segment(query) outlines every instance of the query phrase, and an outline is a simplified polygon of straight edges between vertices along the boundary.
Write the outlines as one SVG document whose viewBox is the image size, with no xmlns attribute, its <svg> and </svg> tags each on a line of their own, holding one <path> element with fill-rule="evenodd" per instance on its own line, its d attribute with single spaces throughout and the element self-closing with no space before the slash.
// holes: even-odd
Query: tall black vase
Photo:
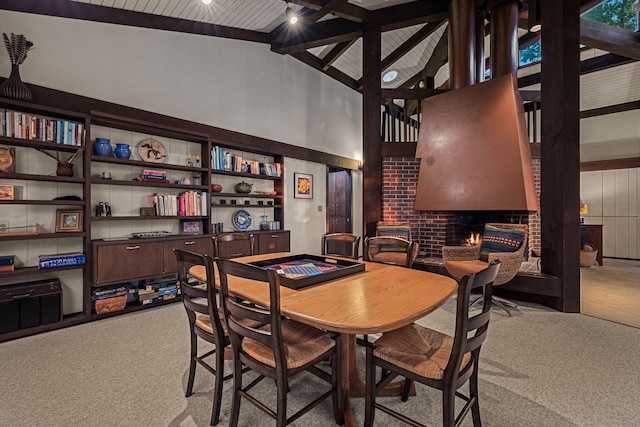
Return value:
<svg viewBox="0 0 640 427">
<path fill-rule="evenodd" d="M 10 76 L 0 86 L 0 96 L 24 101 L 30 101 L 33 99 L 33 95 L 29 89 L 21 80 L 19 73 L 19 65 L 15 64 L 12 64 L 12 68 Z"/>
</svg>

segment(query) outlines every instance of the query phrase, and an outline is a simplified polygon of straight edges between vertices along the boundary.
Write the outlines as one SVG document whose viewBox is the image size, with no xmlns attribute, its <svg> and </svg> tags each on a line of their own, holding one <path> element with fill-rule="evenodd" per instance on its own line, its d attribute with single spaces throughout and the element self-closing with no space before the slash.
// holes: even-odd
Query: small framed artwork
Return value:
<svg viewBox="0 0 640 427">
<path fill-rule="evenodd" d="M 313 175 L 309 174 L 298 173 L 294 173 L 294 183 L 295 187 L 294 194 L 294 198 L 313 199 Z"/>
<path fill-rule="evenodd" d="M 180 219 L 180 230 L 179 235 L 198 235 L 203 234 L 203 220 L 201 219 L 193 220 L 195 219 Z"/>
<path fill-rule="evenodd" d="M 0 200 L 14 200 L 15 195 L 14 192 L 14 186 L 12 185 L 0 185 Z"/>
<path fill-rule="evenodd" d="M 15 172 L 15 148 L 11 147 L 12 148 L 6 148 L 0 147 L 0 172 L 4 172 L 13 173 Z"/>
<path fill-rule="evenodd" d="M 83 229 L 83 210 L 57 210 L 56 215 L 56 223 L 55 232 L 81 232 Z"/>
</svg>

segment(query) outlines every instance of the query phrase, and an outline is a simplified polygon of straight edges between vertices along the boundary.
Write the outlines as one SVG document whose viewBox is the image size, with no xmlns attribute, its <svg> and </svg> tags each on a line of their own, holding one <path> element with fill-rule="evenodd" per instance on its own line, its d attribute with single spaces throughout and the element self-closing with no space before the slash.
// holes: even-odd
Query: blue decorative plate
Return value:
<svg viewBox="0 0 640 427">
<path fill-rule="evenodd" d="M 240 231 L 245 231 L 249 229 L 252 223 L 252 218 L 249 212 L 245 210 L 241 209 L 235 211 L 232 217 L 233 224 L 236 229 Z"/>
</svg>

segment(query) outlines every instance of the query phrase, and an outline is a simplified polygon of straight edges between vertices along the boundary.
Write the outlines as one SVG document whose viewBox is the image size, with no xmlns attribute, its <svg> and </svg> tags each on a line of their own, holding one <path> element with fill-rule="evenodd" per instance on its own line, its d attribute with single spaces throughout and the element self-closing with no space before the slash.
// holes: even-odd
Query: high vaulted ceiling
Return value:
<svg viewBox="0 0 640 427">
<path fill-rule="evenodd" d="M 378 26 L 382 27 L 382 73 L 392 69 L 397 71 L 397 77 L 390 82 L 381 81 L 381 88 L 411 88 L 427 78 L 433 78 L 436 87 L 447 80 L 448 38 L 447 24 L 449 0 L 289 0 L 288 4 L 300 17 L 299 23 L 292 27 L 286 21 L 284 0 L 212 0 L 208 6 L 197 0 L 2 0 L 0 8 L 56 16 L 229 38 L 269 44 L 274 52 L 290 55 L 356 90 L 360 90 L 363 72 L 361 36 L 365 28 Z M 617 90 L 596 90 L 588 96 L 583 95 L 582 110 L 640 100 L 640 79 L 630 79 L 640 58 L 640 39 L 637 33 L 617 29 L 581 19 L 581 42 L 591 49 L 583 53 L 583 72 L 598 74 L 591 77 L 594 84 L 603 80 L 626 83 Z M 538 89 L 539 69 L 534 68 L 519 71 L 519 85 L 521 89 Z M 525 31 L 529 0 L 525 0 L 520 12 L 521 26 L 519 33 L 521 46 L 527 45 L 540 36 Z M 599 4 L 604 0 L 580 0 L 582 13 Z M 487 0 L 475 0 L 476 6 L 481 10 Z M 617 68 L 613 78 L 608 76 L 611 67 Z"/>
</svg>

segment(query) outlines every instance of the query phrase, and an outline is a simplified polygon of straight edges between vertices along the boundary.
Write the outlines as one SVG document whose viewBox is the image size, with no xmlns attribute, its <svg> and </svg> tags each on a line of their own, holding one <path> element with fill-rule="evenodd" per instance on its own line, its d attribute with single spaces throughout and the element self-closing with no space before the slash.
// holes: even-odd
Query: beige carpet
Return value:
<svg viewBox="0 0 640 427">
<path fill-rule="evenodd" d="M 194 396 L 184 398 L 188 361 L 187 321 L 181 304 L 174 304 L 0 344 L 0 359 L 3 365 L 0 406 L 0 426 L 207 426 L 210 418 L 212 384 L 210 375 L 201 368 L 197 371 Z M 509 427 L 640 426 L 640 407 L 637 403 L 640 387 L 636 356 L 640 350 L 640 330 L 578 314 L 563 314 L 539 306 L 523 305 L 509 318 L 496 311 L 492 318 L 488 340 L 483 348 L 480 377 L 481 409 L 484 425 Z M 420 386 L 417 395 L 404 404 L 398 398 L 390 398 L 395 408 L 421 417 L 429 425 L 438 426 L 440 422 L 440 393 Z M 451 300 L 441 309 L 423 319 L 421 323 L 446 331 L 452 331 L 455 306 Z M 328 404 L 317 408 L 294 424 L 300 426 L 333 426 L 331 409 Z M 301 397 L 315 391 L 315 378 L 303 377 L 291 383 L 290 400 L 295 407 Z M 264 415 L 247 403 L 241 406 L 241 426 L 274 425 Z M 361 399 L 353 399 L 355 425 L 363 425 L 363 408 Z M 225 390 L 221 425 L 228 425 L 229 382 Z M 376 426 L 392 426 L 399 425 L 381 413 L 376 413 Z M 270 382 L 261 385 L 261 395 L 270 397 L 274 395 Z M 473 425 L 469 416 L 462 425 Z"/>
</svg>

